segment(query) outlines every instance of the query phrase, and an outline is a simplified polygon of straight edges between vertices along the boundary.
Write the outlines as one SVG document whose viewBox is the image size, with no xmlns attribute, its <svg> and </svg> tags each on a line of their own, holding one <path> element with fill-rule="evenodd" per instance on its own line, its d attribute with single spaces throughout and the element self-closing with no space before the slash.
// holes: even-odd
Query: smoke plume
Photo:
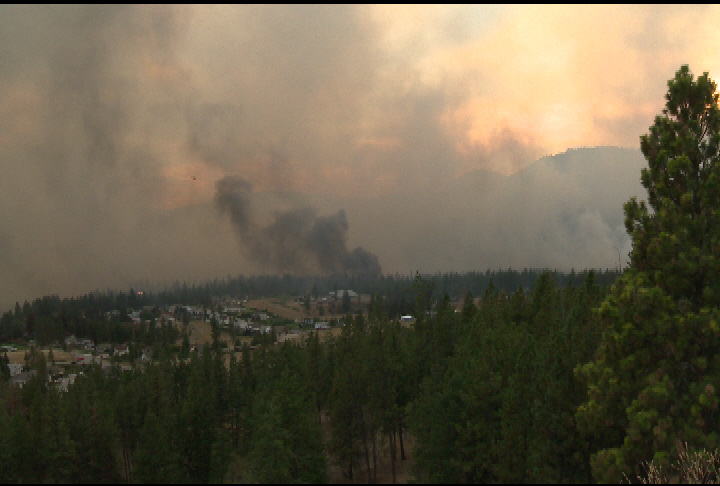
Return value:
<svg viewBox="0 0 720 486">
<path fill-rule="evenodd" d="M 347 234 L 349 226 L 345 212 L 340 210 L 330 216 L 318 216 L 314 208 L 308 207 L 296 209 L 273 211 L 270 222 L 263 224 L 258 222 L 253 212 L 251 193 L 252 187 L 248 181 L 232 176 L 226 176 L 218 181 L 216 187 L 215 204 L 220 212 L 228 214 L 249 257 L 272 270 L 285 273 L 306 274 L 312 273 L 358 275 L 376 277 L 381 274 L 381 268 L 377 257 L 359 246 L 349 252 L 347 246 Z"/>
</svg>

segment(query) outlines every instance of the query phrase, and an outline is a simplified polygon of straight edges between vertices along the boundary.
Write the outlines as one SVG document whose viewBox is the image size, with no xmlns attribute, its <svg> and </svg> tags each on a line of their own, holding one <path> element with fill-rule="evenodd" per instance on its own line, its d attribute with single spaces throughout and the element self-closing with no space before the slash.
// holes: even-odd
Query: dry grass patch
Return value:
<svg viewBox="0 0 720 486">
<path fill-rule="evenodd" d="M 643 484 L 720 484 L 720 475 L 717 470 L 720 463 L 720 453 L 716 450 L 711 453 L 704 450 L 690 453 L 687 449 L 687 444 L 679 447 L 679 460 L 672 466 L 671 471 L 664 471 L 652 461 L 645 463 L 646 477 L 639 476 L 633 481 L 625 477 L 626 482 L 630 483 L 639 481 Z"/>
<path fill-rule="evenodd" d="M 26 351 L 14 351 L 7 353 L 9 363 L 14 364 L 24 364 Z M 53 349 L 53 356 L 55 361 L 71 361 L 74 357 L 72 352 L 67 352 L 60 349 Z M 46 359 L 48 358 L 49 350 L 41 350 Z M 83 353 L 83 351 L 78 351 L 78 353 Z"/>
</svg>

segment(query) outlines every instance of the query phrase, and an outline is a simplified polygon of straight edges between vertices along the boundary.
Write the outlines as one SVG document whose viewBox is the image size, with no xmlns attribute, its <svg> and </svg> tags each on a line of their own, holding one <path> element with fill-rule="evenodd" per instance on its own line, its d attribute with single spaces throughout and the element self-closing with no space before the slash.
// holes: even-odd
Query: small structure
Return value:
<svg viewBox="0 0 720 486">
<path fill-rule="evenodd" d="M 13 377 L 18 375 L 22 372 L 23 368 L 23 364 L 13 363 L 8 364 L 8 365 L 10 372 L 10 376 Z"/>
<path fill-rule="evenodd" d="M 350 298 L 354 298 L 358 297 L 358 295 L 355 291 L 351 290 L 347 289 L 349 290 L 339 290 L 338 289 L 337 294 L 333 291 L 329 292 L 330 297 L 334 298 L 341 299 L 347 294 Z"/>
<path fill-rule="evenodd" d="M 37 370 L 30 370 L 32 371 L 22 372 L 12 377 L 11 378 L 11 384 L 19 386 L 21 388 L 31 379 L 37 374 Z"/>
<path fill-rule="evenodd" d="M 74 372 L 66 376 L 59 378 L 56 382 L 56 386 L 58 391 L 67 392 L 70 385 L 74 384 L 77 375 Z"/>
<path fill-rule="evenodd" d="M 96 362 L 96 358 L 91 354 L 75 354 L 74 356 L 74 360 L 76 364 L 85 365 L 90 365 Z M 99 363 L 100 362 L 99 358 L 97 358 L 97 362 Z"/>
<path fill-rule="evenodd" d="M 250 326 L 250 325 L 247 320 L 241 319 L 236 319 L 234 322 L 234 326 L 235 328 L 243 331 L 247 330 Z"/>
</svg>

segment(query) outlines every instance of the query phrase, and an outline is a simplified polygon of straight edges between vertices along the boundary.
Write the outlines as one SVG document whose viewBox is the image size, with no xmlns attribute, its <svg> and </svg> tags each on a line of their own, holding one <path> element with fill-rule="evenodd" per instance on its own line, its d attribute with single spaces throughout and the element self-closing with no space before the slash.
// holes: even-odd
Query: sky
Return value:
<svg viewBox="0 0 720 486">
<path fill-rule="evenodd" d="M 0 306 L 50 293 L 65 295 L 125 286 L 134 282 L 206 279 L 244 272 L 327 272 L 365 261 L 386 273 L 480 267 L 564 265 L 580 267 L 591 258 L 580 251 L 572 261 L 535 252 L 532 258 L 495 252 L 476 264 L 467 256 L 448 259 L 447 254 L 466 250 L 432 245 L 421 251 L 410 242 L 394 243 L 387 228 L 372 227 L 379 207 L 403 193 L 410 202 L 425 194 L 453 198 L 448 188 L 458 181 L 486 170 L 506 179 L 516 177 L 542 157 L 577 147 L 615 146 L 634 149 L 663 106 L 666 83 L 683 63 L 696 73 L 720 74 L 720 33 L 713 21 L 720 13 L 718 6 L 4 6 L 0 7 L 0 207 Z M 440 230 L 444 216 L 426 208 L 422 215 L 409 211 L 391 221 L 429 234 Z M 554 194 L 539 195 L 535 207 L 557 208 L 563 186 L 560 181 Z M 332 261 L 320 262 L 318 240 L 334 252 Z M 629 193 L 612 193 L 619 212 Z M 621 235 L 607 240 L 626 249 L 629 241 Z M 576 214 L 604 213 L 588 205 Z M 519 206 L 511 211 L 518 219 L 529 213 Z M 287 250 L 298 258 L 290 262 L 280 253 Z M 301 243 L 288 242 L 295 233 L 302 234 Z M 524 191 L 515 184 L 504 184 L 507 190 Z"/>
</svg>

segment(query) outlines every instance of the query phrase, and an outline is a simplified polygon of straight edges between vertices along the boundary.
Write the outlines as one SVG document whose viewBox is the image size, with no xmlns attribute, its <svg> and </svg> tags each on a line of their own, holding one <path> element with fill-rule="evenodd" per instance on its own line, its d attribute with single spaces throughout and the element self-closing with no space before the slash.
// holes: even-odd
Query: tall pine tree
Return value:
<svg viewBox="0 0 720 486">
<path fill-rule="evenodd" d="M 648 195 L 647 203 L 632 199 L 624 205 L 626 228 L 633 241 L 630 267 L 617 282 L 598 311 L 606 326 L 595 360 L 577 371 L 588 383 L 588 400 L 579 408 L 577 418 L 594 440 L 597 452 L 592 459 L 593 475 L 599 481 L 618 481 L 624 473 L 632 477 L 643 472 L 642 461 L 651 460 L 665 467 L 677 457 L 678 445 L 687 442 L 690 448 L 717 448 L 720 441 L 717 433 L 720 417 L 716 388 L 720 383 L 720 219 L 720 113 L 716 83 L 705 74 L 695 79 L 687 66 L 682 66 L 668 83 L 665 108 L 641 140 L 641 149 L 649 164 L 640 177 Z"/>
</svg>

